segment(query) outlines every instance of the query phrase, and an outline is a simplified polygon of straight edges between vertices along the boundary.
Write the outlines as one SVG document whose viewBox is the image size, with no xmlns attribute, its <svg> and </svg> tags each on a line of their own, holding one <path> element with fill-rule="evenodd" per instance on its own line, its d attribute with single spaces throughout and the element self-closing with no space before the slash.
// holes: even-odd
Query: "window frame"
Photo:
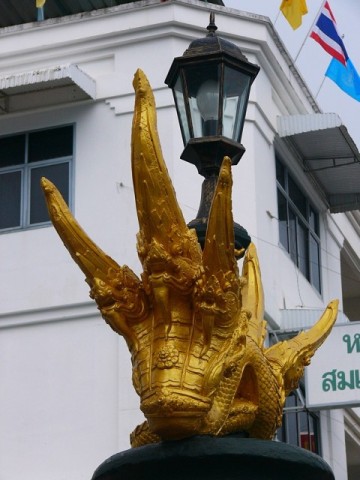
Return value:
<svg viewBox="0 0 360 480">
<path fill-rule="evenodd" d="M 321 420 L 320 411 L 311 411 L 306 408 L 305 403 L 305 389 L 301 384 L 298 389 L 290 393 L 287 397 L 283 411 L 282 424 L 278 429 L 276 433 L 276 439 L 280 441 L 300 447 L 318 455 L 322 456 L 321 431 Z M 308 449 L 302 443 L 302 435 L 308 435 Z M 302 430 L 305 422 L 307 430 Z"/>
<path fill-rule="evenodd" d="M 320 295 L 322 293 L 321 254 L 320 223 L 320 214 L 311 201 L 301 188 L 290 170 L 277 153 L 275 156 L 276 176 L 276 184 L 278 211 L 279 231 L 279 243 L 288 254 L 293 262 L 299 270 Z M 289 186 L 290 181 L 296 188 L 304 201 L 305 210 L 301 211 L 301 208 L 297 205 L 292 197 Z M 300 232 L 305 232 L 305 242 L 301 243 L 305 250 L 305 256 L 300 254 Z M 286 229 L 283 228 L 284 219 L 281 218 L 281 213 L 280 208 L 285 206 L 286 216 Z M 279 165 L 282 169 L 283 183 L 279 178 Z M 317 245 L 316 252 L 312 249 L 313 241 Z M 286 245 L 283 243 L 284 231 L 286 236 Z M 314 264 L 318 265 L 316 271 L 314 271 Z M 281 196 L 284 203 L 280 204 Z M 314 260 L 316 254 L 317 262 Z"/>
<path fill-rule="evenodd" d="M 297 388 L 293 390 L 286 396 L 282 414 L 282 422 L 275 435 L 275 440 L 300 447 L 322 456 L 321 412 L 318 410 L 309 410 L 306 406 L 306 388 L 305 375 L 299 381 Z M 273 330 L 269 328 L 269 347 L 284 341 L 290 340 L 300 333 L 300 330 Z M 302 444 L 302 439 L 306 440 L 307 433 L 308 448 Z M 305 424 L 306 430 L 304 429 Z"/>
<path fill-rule="evenodd" d="M 21 177 L 20 186 L 20 206 L 19 225 L 3 228 L 0 227 L 0 235 L 13 232 L 42 228 L 51 224 L 50 218 L 41 222 L 31 223 L 31 171 L 38 168 L 64 164 L 68 164 L 68 197 L 67 202 L 70 209 L 73 207 L 74 185 L 74 169 L 75 149 L 76 127 L 74 123 L 67 123 L 39 129 L 21 131 L 6 135 L 1 136 L 0 139 L 16 136 L 25 135 L 25 149 L 23 163 L 19 163 L 15 165 L 0 166 L 0 175 L 15 172 L 20 172 Z M 29 161 L 29 136 L 34 133 L 37 133 L 64 128 L 65 127 L 72 127 L 72 154 L 43 160 Z"/>
</svg>

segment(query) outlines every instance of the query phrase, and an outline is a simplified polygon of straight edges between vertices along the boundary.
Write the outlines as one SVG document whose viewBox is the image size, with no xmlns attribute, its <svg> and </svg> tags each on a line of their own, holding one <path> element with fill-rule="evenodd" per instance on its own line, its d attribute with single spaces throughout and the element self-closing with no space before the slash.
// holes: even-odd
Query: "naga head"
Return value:
<svg viewBox="0 0 360 480">
<path fill-rule="evenodd" d="M 264 346 L 265 331 L 263 290 L 255 246 L 251 243 L 246 252 L 241 275 L 235 257 L 233 221 L 231 199 L 232 179 L 230 158 L 224 157 L 210 213 L 203 252 L 198 243 L 195 231 L 188 228 L 181 211 L 163 158 L 157 132 L 154 96 L 144 72 L 138 70 L 134 77 L 135 105 L 132 133 L 132 169 L 136 206 L 140 229 L 137 238 L 137 247 L 143 270 L 141 279 L 126 266 L 120 266 L 95 245 L 76 221 L 54 185 L 44 178 L 42 182 L 52 222 L 72 257 L 84 273 L 91 289 L 89 294 L 96 302 L 103 317 L 113 330 L 124 337 L 131 353 L 134 386 L 140 397 L 140 407 L 147 421 L 135 429 L 131 438 L 133 447 L 165 439 L 177 439 L 198 434 L 221 435 L 240 431 L 257 438 L 271 438 L 280 424 L 285 397 L 298 384 L 305 366 L 329 333 L 336 318 L 337 301 L 330 303 L 318 323 L 308 332 L 268 348 Z"/>
</svg>

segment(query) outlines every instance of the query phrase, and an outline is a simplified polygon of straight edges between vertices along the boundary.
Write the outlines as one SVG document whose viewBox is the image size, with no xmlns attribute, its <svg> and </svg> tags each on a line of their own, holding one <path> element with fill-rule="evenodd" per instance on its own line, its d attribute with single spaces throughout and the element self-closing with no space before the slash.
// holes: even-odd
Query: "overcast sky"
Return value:
<svg viewBox="0 0 360 480">
<path fill-rule="evenodd" d="M 278 17 L 281 0 L 223 0 L 226 6 L 240 10 L 264 15 L 270 18 L 292 57 L 296 57 L 305 39 L 307 39 L 296 61 L 296 65 L 314 96 L 323 112 L 334 112 L 339 115 L 360 150 L 360 128 L 359 123 L 360 103 L 350 97 L 340 90 L 330 79 L 326 78 L 322 86 L 324 75 L 332 57 L 323 50 L 318 43 L 308 37 L 309 31 L 323 2 L 322 0 L 307 0 L 308 14 L 304 16 L 302 26 L 294 31 L 280 12 Z M 342 37 L 350 59 L 360 75 L 360 0 L 328 0 L 336 20 L 339 33 Z"/>
</svg>

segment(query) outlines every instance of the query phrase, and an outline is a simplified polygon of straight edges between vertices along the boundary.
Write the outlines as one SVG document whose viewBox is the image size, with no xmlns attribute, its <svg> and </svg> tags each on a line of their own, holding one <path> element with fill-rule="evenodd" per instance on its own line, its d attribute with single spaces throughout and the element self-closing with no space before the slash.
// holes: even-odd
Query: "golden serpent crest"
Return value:
<svg viewBox="0 0 360 480">
<path fill-rule="evenodd" d="M 258 438 L 271 438 L 280 424 L 285 398 L 297 385 L 310 358 L 327 337 L 336 319 L 337 301 L 330 302 L 322 317 L 313 328 L 288 341 L 281 342 L 269 348 L 264 345 L 266 329 L 262 283 L 255 246 L 251 243 L 246 252 L 241 276 L 235 256 L 231 195 L 232 183 L 230 158 L 224 159 L 210 213 L 204 249 L 200 249 L 195 231 L 188 229 L 178 204 L 163 158 L 157 132 L 155 103 L 151 88 L 143 72 L 138 70 L 134 76 L 135 104 L 132 132 L 132 169 L 136 206 L 140 229 L 137 239 L 137 250 L 144 270 L 140 278 L 126 266 L 120 266 L 93 243 L 76 221 L 54 185 L 44 178 L 42 182 L 52 222 L 74 260 L 85 274 L 91 296 L 96 302 L 103 317 L 113 330 L 124 337 L 131 353 L 134 385 L 147 421 L 135 429 L 131 437 L 132 447 L 165 439 L 179 439 L 197 434 L 220 435 L 241 431 Z"/>
</svg>

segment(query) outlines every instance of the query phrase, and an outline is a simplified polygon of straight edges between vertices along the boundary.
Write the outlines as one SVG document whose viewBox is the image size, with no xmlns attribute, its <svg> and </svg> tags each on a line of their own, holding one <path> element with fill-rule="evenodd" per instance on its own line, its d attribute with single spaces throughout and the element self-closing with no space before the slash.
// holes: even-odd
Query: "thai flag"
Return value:
<svg viewBox="0 0 360 480">
<path fill-rule="evenodd" d="M 335 18 L 330 8 L 328 1 L 325 1 L 318 18 L 309 36 L 316 41 L 332 56 L 344 65 L 346 64 L 348 57 L 344 44 L 337 30 Z"/>
</svg>

